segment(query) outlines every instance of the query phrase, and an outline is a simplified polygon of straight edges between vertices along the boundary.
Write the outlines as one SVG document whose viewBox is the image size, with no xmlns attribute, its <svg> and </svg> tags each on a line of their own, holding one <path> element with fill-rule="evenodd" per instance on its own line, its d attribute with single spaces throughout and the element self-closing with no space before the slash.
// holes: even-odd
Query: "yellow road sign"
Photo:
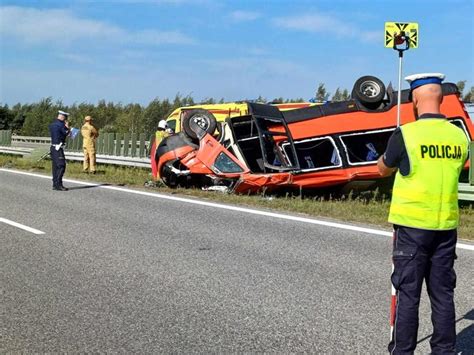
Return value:
<svg viewBox="0 0 474 355">
<path fill-rule="evenodd" d="M 394 42 L 398 45 L 404 44 L 403 40 L 407 40 L 409 44 L 409 48 L 418 48 L 418 23 L 412 23 L 390 22 L 385 22 L 385 47 L 390 48 L 394 48 Z"/>
</svg>

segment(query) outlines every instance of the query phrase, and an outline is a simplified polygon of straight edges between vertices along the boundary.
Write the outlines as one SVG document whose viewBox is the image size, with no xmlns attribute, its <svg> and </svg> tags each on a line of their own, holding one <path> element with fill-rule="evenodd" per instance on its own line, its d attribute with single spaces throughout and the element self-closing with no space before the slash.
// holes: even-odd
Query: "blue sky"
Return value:
<svg viewBox="0 0 474 355">
<path fill-rule="evenodd" d="M 474 86 L 473 42 L 474 34 L 474 0 L 395 1 L 341 0 L 324 1 L 308 0 L 238 1 L 208 0 L 134 0 L 18 1 L 0 0 L 0 102 L 9 104 L 34 102 L 48 95 L 67 104 L 85 102 L 95 103 L 101 99 L 125 103 L 135 102 L 146 104 L 154 98 L 172 98 L 178 93 L 191 96 L 197 101 L 211 97 L 228 101 L 255 98 L 260 95 L 270 100 L 276 97 L 310 99 L 319 83 L 324 83 L 331 94 L 337 87 L 351 89 L 356 79 L 363 75 L 375 75 L 387 83 L 391 81 L 397 86 L 398 60 L 396 52 L 383 46 L 384 22 L 419 22 L 419 48 L 409 50 L 404 59 L 404 75 L 420 72 L 444 72 L 448 81 L 468 80 L 467 87 Z"/>
</svg>

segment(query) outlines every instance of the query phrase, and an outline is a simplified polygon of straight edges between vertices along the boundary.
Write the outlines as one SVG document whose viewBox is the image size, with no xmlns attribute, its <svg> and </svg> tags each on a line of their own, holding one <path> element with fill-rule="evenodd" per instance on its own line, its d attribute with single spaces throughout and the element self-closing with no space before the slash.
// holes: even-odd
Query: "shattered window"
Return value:
<svg viewBox="0 0 474 355">
<path fill-rule="evenodd" d="M 172 120 L 167 120 L 167 123 L 169 127 L 170 128 L 174 131 L 176 131 L 176 120 L 174 119 Z"/>
<path fill-rule="evenodd" d="M 221 152 L 218 156 L 214 163 L 214 168 L 220 172 L 225 173 L 236 173 L 243 172 L 242 168 L 233 161 L 228 155 L 223 152 Z"/>
<path fill-rule="evenodd" d="M 342 143 L 347 153 L 348 161 L 350 165 L 357 165 L 375 163 L 379 157 L 386 149 L 387 143 L 394 129 L 385 129 L 383 130 L 365 132 L 360 132 L 342 135 L 340 137 Z"/>
<path fill-rule="evenodd" d="M 342 165 L 340 155 L 340 153 L 331 137 L 320 137 L 296 142 L 294 144 L 299 166 L 303 171 L 308 170 L 318 170 L 336 167 L 340 167 Z M 291 163 L 295 165 L 290 143 L 284 143 L 282 146 Z"/>
</svg>

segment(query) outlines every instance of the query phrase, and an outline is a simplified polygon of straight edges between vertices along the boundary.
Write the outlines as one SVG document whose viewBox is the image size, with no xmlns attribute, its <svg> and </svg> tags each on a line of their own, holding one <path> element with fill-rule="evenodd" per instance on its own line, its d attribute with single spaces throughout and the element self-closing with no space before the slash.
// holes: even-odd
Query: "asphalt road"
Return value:
<svg viewBox="0 0 474 355">
<path fill-rule="evenodd" d="M 141 195 L 102 187 L 65 183 L 74 188 L 67 192 L 51 191 L 51 180 L 0 170 L 0 217 L 45 232 L 39 235 L 0 221 L 0 352 L 118 352 L 135 353 L 242 352 L 385 353 L 389 336 L 390 270 L 390 237 L 249 213 L 161 198 L 159 194 Z M 457 310 L 458 352 L 474 354 L 474 251 L 458 249 L 456 302 Z M 427 296 L 423 291 L 418 352 L 428 354 L 431 329 Z"/>
</svg>

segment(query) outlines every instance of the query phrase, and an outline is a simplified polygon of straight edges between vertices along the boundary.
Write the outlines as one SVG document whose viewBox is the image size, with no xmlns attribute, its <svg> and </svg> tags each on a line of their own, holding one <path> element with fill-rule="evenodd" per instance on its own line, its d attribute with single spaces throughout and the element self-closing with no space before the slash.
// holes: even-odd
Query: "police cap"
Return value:
<svg viewBox="0 0 474 355">
<path fill-rule="evenodd" d="M 69 113 L 68 113 L 64 111 L 60 110 L 59 109 L 58 114 L 63 115 L 67 117 L 69 116 Z"/>
<path fill-rule="evenodd" d="M 417 88 L 424 85 L 429 84 L 437 84 L 441 85 L 442 81 L 445 79 L 445 75 L 441 73 L 423 73 L 419 74 L 416 74 L 405 77 L 405 80 L 410 84 L 410 88 L 412 91 Z"/>
</svg>

